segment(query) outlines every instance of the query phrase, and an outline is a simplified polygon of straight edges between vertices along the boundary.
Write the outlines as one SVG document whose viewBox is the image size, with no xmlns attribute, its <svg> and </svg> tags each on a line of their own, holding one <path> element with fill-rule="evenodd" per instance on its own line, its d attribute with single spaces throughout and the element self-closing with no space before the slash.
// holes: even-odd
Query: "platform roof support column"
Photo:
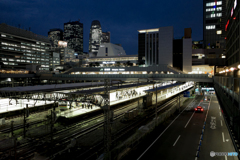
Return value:
<svg viewBox="0 0 240 160">
<path fill-rule="evenodd" d="M 104 114 L 104 160 L 111 160 L 111 149 L 110 151 L 111 145 L 111 129 L 110 116 L 111 112 L 110 109 L 110 105 L 109 88 L 109 79 L 105 79 L 104 82 L 105 93 L 104 94 L 104 108 L 103 106 Z"/>
</svg>

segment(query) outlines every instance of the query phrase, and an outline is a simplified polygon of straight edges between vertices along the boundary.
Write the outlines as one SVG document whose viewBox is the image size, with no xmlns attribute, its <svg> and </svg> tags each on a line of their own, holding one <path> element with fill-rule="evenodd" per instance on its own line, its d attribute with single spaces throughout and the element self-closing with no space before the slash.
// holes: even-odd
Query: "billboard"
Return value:
<svg viewBox="0 0 240 160">
<path fill-rule="evenodd" d="M 58 41 L 58 47 L 66 48 L 67 46 L 67 42 L 65 41 Z"/>
</svg>

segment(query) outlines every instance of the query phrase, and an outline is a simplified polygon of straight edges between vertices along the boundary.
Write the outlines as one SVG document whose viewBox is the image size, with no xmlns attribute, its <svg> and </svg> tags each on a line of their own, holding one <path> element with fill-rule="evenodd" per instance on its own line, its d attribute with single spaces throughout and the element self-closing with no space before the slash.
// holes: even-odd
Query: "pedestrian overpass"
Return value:
<svg viewBox="0 0 240 160">
<path fill-rule="evenodd" d="M 40 76 L 40 79 L 53 80 L 78 80 L 102 81 L 105 79 L 116 79 L 124 81 L 139 81 L 137 80 L 143 81 L 147 81 L 143 79 L 153 80 L 170 81 L 172 80 L 182 82 L 190 81 L 199 82 L 208 82 L 212 83 L 213 82 L 213 78 L 205 74 L 78 74 L 80 75 L 74 74 L 44 74 Z"/>
</svg>

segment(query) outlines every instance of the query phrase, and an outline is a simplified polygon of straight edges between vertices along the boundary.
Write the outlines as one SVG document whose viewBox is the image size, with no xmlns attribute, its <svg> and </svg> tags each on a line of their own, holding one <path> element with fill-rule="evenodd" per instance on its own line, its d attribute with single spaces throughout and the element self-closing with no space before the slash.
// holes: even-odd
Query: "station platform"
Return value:
<svg viewBox="0 0 240 160">
<path fill-rule="evenodd" d="M 57 115 L 59 116 L 67 118 L 70 118 L 76 116 L 80 116 L 78 115 L 89 113 L 97 110 L 101 110 L 100 107 L 93 105 L 92 104 L 92 108 L 87 108 L 77 107 L 70 110 L 63 111 Z M 158 94 L 157 100 L 159 101 L 164 100 L 168 98 L 178 94 L 179 93 L 189 89 L 193 87 L 193 85 L 188 85 L 182 90 L 177 90 L 170 92 L 169 92 L 166 94 Z M 132 100 L 143 97 L 144 96 L 148 94 L 146 93 L 143 94 L 129 98 L 122 99 L 117 101 L 110 102 L 110 106 L 116 105 L 121 103 L 126 102 L 130 100 Z M 153 99 L 153 104 L 155 104 L 155 96 Z M 133 106 L 131 107 L 135 107 L 137 106 Z"/>
</svg>

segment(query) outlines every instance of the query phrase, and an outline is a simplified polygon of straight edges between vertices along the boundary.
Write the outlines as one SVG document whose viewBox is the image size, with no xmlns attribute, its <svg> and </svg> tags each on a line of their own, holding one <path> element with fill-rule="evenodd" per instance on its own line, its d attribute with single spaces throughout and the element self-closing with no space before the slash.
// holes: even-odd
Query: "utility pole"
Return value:
<svg viewBox="0 0 240 160">
<path fill-rule="evenodd" d="M 103 106 L 104 114 L 104 160 L 111 160 L 111 149 L 110 151 L 111 145 L 111 124 L 110 120 L 111 116 L 110 106 L 109 89 L 109 79 L 105 79 L 104 82 L 104 87 L 105 91 L 104 96 L 103 96 L 105 100 L 104 103 L 104 108 Z"/>
</svg>

